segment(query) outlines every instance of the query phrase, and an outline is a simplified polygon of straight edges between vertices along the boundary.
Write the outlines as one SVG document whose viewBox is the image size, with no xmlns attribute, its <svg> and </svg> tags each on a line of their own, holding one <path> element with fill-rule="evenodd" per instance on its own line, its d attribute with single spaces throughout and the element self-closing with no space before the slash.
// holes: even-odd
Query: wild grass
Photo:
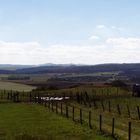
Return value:
<svg viewBox="0 0 140 140">
<path fill-rule="evenodd" d="M 89 140 L 93 139 L 98 140 L 110 140 L 114 139 L 106 135 L 104 136 L 95 129 L 96 130 L 91 130 L 84 126 L 82 126 L 78 124 L 66 119 L 66 118 L 56 114 L 48 111 L 44 106 L 42 106 L 35 104 L 26 104 L 22 103 L 18 104 L 9 103 L 7 104 L 0 104 L 0 139 L 3 140 L 59 140 L 57 139 L 66 140 Z"/>
<path fill-rule="evenodd" d="M 35 89 L 35 87 L 23 84 L 21 84 L 10 82 L 0 81 L 0 90 L 7 90 L 20 91 L 27 91 L 25 92 L 30 91 L 33 89 Z"/>
</svg>

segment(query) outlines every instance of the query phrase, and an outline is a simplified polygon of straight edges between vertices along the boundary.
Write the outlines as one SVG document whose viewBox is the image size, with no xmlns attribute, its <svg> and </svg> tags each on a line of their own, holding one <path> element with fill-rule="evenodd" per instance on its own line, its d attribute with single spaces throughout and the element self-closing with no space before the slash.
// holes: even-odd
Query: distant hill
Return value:
<svg viewBox="0 0 140 140">
<path fill-rule="evenodd" d="M 64 65 L 60 66 L 62 65 L 47 66 L 43 66 L 28 68 L 20 69 L 18 69 L 14 72 L 21 73 L 35 73 L 33 74 L 38 73 L 87 73 L 104 72 L 121 71 L 127 73 L 135 72 L 138 73 L 140 72 L 140 63 L 136 63 L 138 64 L 108 64 L 92 65 L 84 65 L 80 66 L 74 65 Z"/>
<path fill-rule="evenodd" d="M 129 63 L 131 64 L 108 64 L 90 65 L 74 65 L 70 64 L 66 65 L 60 65 L 50 64 L 43 66 L 36 66 L 16 65 L 0 65 L 0 74 L 35 74 L 52 73 L 89 73 L 106 72 L 117 72 L 119 71 L 122 75 L 127 76 L 133 80 L 134 80 L 138 79 L 136 80 L 140 81 L 140 63 L 133 64 Z M 7 69 L 4 69 L 5 68 Z"/>
<path fill-rule="evenodd" d="M 0 70 L 15 70 L 20 69 L 27 68 L 36 67 L 33 65 L 18 65 L 4 64 L 0 64 Z"/>
<path fill-rule="evenodd" d="M 131 63 L 129 64 L 108 64 L 90 65 L 83 65 L 63 64 L 62 65 L 56 64 L 46 64 L 42 66 L 38 65 L 39 66 L 33 65 L 0 65 L 0 74 L 35 74 L 52 73 L 58 73 L 63 74 L 61 73 L 69 74 L 74 73 L 81 74 L 79 73 L 87 74 L 92 73 L 109 72 L 119 72 L 119 76 L 122 76 L 129 77 L 129 78 L 131 81 L 140 82 L 140 63 L 131 64 Z M 105 77 L 101 77 L 99 78 L 103 78 Z M 90 78 L 91 77 L 87 78 L 90 79 Z"/>
<path fill-rule="evenodd" d="M 47 64 L 33 65 L 20 65 L 16 64 L 18 65 L 6 64 L 0 64 L 0 70 L 16 70 L 21 69 L 34 68 L 36 67 L 37 69 L 41 67 L 45 67 L 56 66 L 71 66 L 74 64 L 60 64 L 46 63 Z"/>
</svg>

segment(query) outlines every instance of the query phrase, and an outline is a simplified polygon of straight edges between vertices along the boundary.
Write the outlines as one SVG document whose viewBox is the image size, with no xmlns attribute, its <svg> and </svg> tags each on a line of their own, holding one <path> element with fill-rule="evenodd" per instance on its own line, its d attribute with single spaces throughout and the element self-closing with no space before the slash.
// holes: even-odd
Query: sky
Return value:
<svg viewBox="0 0 140 140">
<path fill-rule="evenodd" d="M 140 61 L 140 0 L 6 0 L 2 1 L 0 1 L 0 64 L 43 64 L 47 63 L 64 64 L 70 63 L 77 64 L 90 64 L 113 63 L 139 63 Z"/>
</svg>

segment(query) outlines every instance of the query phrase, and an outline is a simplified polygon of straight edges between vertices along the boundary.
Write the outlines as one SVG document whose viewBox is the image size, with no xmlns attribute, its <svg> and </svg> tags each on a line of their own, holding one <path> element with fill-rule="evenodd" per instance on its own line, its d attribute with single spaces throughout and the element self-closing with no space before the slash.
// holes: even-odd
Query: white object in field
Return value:
<svg viewBox="0 0 140 140">
<path fill-rule="evenodd" d="M 66 100 L 70 99 L 70 97 L 40 97 L 40 99 L 46 101 L 59 101 Z M 34 97 L 38 99 L 39 97 Z"/>
</svg>

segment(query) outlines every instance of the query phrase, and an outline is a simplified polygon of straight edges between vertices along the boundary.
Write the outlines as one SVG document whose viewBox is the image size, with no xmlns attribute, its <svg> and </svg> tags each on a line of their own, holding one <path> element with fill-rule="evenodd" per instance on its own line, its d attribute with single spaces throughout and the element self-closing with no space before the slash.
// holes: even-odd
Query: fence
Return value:
<svg viewBox="0 0 140 140">
<path fill-rule="evenodd" d="M 135 137 L 140 137 L 139 135 L 135 134 L 132 135 L 132 125 L 130 121 L 124 124 L 126 125 L 124 126 L 119 125 L 122 123 L 119 119 L 120 122 L 118 124 L 118 119 L 117 119 L 114 117 L 110 118 L 112 117 L 107 118 L 102 114 L 97 113 L 91 111 L 87 111 L 87 110 L 80 107 L 75 106 L 66 102 L 58 101 L 51 101 L 51 96 L 48 95 L 47 97 L 41 97 L 39 93 L 33 93 L 27 92 L 29 93 L 22 92 L 22 93 L 11 91 L 3 91 L 0 98 L 3 99 L 7 99 L 8 101 L 17 102 L 33 102 L 38 103 L 44 105 L 51 111 L 56 112 L 56 114 L 60 114 L 66 117 L 67 118 L 71 119 L 76 122 L 87 125 L 92 129 L 94 127 L 98 127 L 101 132 L 105 132 L 110 133 L 114 138 L 115 136 L 115 134 L 122 135 L 123 133 L 123 137 L 125 136 L 126 139 L 131 140 L 133 135 Z M 88 104 L 90 108 L 92 105 L 90 100 L 87 95 L 86 100 L 88 101 L 84 101 L 84 98 L 78 97 L 80 98 L 76 100 L 79 104 L 83 104 L 85 107 L 85 109 Z M 99 102 L 101 103 L 102 111 L 103 112 L 107 110 L 111 113 L 112 112 L 111 103 L 110 101 L 109 101 L 106 109 L 104 102 Z M 116 107 L 118 111 L 118 114 L 120 115 L 122 114 L 121 109 L 121 108 L 118 103 L 118 105 Z M 96 101 L 93 101 L 93 104 L 96 109 L 99 108 L 99 107 Z M 124 127 L 125 132 L 121 133 L 117 130 L 121 128 L 120 127 Z M 138 105 L 137 107 L 137 111 L 139 119 L 140 119 L 140 110 Z M 127 104 L 127 107 L 128 115 L 131 116 L 131 112 L 129 107 Z M 63 98 L 66 98 L 66 95 L 64 94 Z M 75 97 L 70 97 L 73 99 L 75 99 Z M 47 99 L 48 97 L 48 101 Z"/>
<path fill-rule="evenodd" d="M 59 114 L 66 117 L 67 118 L 72 120 L 73 121 L 80 123 L 82 126 L 83 124 L 89 126 L 90 130 L 91 129 L 94 127 L 98 127 L 99 131 L 103 132 L 108 133 L 113 136 L 114 138 L 116 134 L 121 135 L 120 134 L 120 133 L 118 134 L 118 132 L 114 130 L 116 130 L 116 120 L 113 116 L 113 118 L 110 118 L 111 124 L 107 129 L 106 124 L 104 124 L 104 118 L 101 114 L 97 116 L 97 115 L 90 111 L 87 111 L 83 109 L 73 106 L 67 104 L 63 102 L 47 102 L 42 100 L 40 103 L 38 100 L 38 102 L 46 107 L 48 107 L 49 111 L 56 112 L 54 113 Z M 129 140 L 131 140 L 132 135 L 130 134 L 132 133 L 131 131 L 132 129 L 131 122 L 128 122 L 127 127 L 127 134 L 125 134 L 125 138 Z M 93 117 L 95 116 L 99 118 L 95 121 L 94 121 Z M 124 137 L 124 134 L 123 135 Z"/>
<path fill-rule="evenodd" d="M 77 93 L 76 98 L 76 100 L 75 100 L 78 104 L 83 105 L 90 108 L 93 107 L 94 109 L 98 109 L 103 111 L 103 112 L 105 111 L 110 113 L 114 113 L 124 117 L 140 120 L 140 109 L 139 105 L 131 105 L 131 102 L 128 103 L 130 104 L 123 102 L 122 104 L 118 102 L 120 101 L 118 99 L 116 103 L 115 104 L 116 97 L 114 98 L 115 100 L 111 100 L 107 98 L 105 100 L 103 99 L 95 99 L 95 97 L 91 98 L 90 97 L 87 93 L 87 92 L 83 93 Z M 127 97 L 127 99 L 131 99 L 133 97 Z M 125 99 L 124 97 L 123 99 Z M 121 98 L 122 100 L 122 97 Z"/>
</svg>

